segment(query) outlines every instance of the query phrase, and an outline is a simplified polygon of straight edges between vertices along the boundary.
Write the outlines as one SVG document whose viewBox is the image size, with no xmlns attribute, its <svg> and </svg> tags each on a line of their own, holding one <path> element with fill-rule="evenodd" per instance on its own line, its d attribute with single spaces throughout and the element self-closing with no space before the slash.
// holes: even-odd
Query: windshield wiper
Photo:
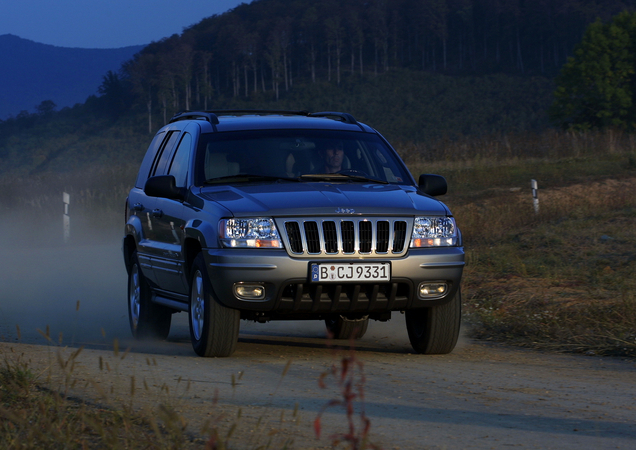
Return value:
<svg viewBox="0 0 636 450">
<path fill-rule="evenodd" d="M 320 173 L 316 174 L 304 174 L 299 177 L 302 180 L 330 181 L 368 181 L 376 183 L 385 184 L 389 184 L 389 181 L 380 180 L 361 175 L 354 174 L 338 173 Z"/>
<path fill-rule="evenodd" d="M 229 181 L 244 182 L 263 181 L 288 181 L 297 182 L 301 181 L 297 178 L 283 177 L 277 176 L 263 175 L 240 173 L 241 174 L 228 175 L 220 177 L 209 179 L 204 182 L 207 184 L 212 184 L 224 182 Z"/>
</svg>

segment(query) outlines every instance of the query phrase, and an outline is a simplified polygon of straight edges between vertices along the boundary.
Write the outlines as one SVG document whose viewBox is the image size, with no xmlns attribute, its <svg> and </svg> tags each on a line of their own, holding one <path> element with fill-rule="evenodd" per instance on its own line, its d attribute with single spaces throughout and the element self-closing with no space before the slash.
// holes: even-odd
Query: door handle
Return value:
<svg viewBox="0 0 636 450">
<path fill-rule="evenodd" d="M 158 218 L 162 217 L 163 215 L 163 211 L 160 209 L 154 209 L 152 212 L 152 216 Z"/>
</svg>

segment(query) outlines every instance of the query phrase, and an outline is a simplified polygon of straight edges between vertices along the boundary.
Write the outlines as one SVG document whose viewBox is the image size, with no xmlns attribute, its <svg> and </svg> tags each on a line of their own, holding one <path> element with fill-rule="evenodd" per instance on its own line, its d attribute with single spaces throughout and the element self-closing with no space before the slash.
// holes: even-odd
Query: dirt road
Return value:
<svg viewBox="0 0 636 450">
<path fill-rule="evenodd" d="M 129 338 L 126 310 L 126 280 L 118 244 L 106 243 L 100 246 L 56 247 L 34 250 L 0 250 L 0 351 L 7 352 L 9 348 L 31 360 L 31 367 L 62 373 L 56 358 L 59 348 L 65 359 L 78 347 L 84 346 L 71 375 L 76 381 L 73 393 L 83 398 L 98 400 L 100 392 L 107 393 L 108 403 L 131 402 L 138 408 L 169 404 L 187 421 L 190 432 L 197 433 L 205 421 L 224 411 L 221 429 L 235 421 L 239 408 L 242 412 L 234 438 L 230 441 L 237 448 L 253 448 L 257 442 L 263 443 L 272 429 L 280 431 L 273 439 L 293 438 L 295 448 L 329 448 L 329 434 L 346 431 L 346 413 L 337 407 L 327 408 L 323 420 L 323 439 L 315 439 L 311 423 L 328 401 L 341 398 L 333 378 L 326 377 L 327 389 L 320 389 L 317 378 L 345 354 L 328 347 L 321 322 L 274 323 L 263 325 L 243 323 L 238 349 L 233 358 L 207 359 L 195 357 L 189 342 L 186 315 L 177 314 L 168 342 L 158 344 L 138 343 Z M 357 343 L 356 357 L 364 366 L 365 412 L 371 422 L 371 441 L 386 449 L 543 448 L 565 449 L 636 448 L 636 362 L 605 358 L 548 354 L 462 340 L 454 354 L 442 356 L 411 355 L 402 315 L 395 314 L 390 323 L 371 322 L 367 335 Z M 112 348 L 116 339 L 121 350 L 117 355 Z M 137 389 L 131 398 L 132 376 Z M 47 328 L 53 344 L 44 338 Z"/>
</svg>

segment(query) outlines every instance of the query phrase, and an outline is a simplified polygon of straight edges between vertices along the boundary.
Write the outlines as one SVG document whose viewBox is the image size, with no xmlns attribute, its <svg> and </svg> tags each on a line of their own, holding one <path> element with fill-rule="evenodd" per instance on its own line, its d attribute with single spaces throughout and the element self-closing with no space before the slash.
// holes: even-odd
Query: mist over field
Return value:
<svg viewBox="0 0 636 450">
<path fill-rule="evenodd" d="M 31 211 L 12 210 L 3 212 L 0 218 L 0 227 L 3 231 L 0 242 L 0 340 L 43 343 L 48 340 L 38 331 L 45 333 L 48 327 L 51 339 L 56 343 L 66 345 L 101 345 L 117 336 L 125 337 L 127 332 L 126 299 L 126 277 L 118 242 L 113 239 L 113 230 L 83 229 L 81 217 L 71 219 L 71 238 L 68 243 L 64 244 L 61 199 L 58 217 L 39 217 Z M 106 337 L 102 336 L 103 329 Z"/>
<path fill-rule="evenodd" d="M 127 306 L 127 277 L 121 249 L 123 215 L 112 209 L 99 209 L 105 216 L 102 225 L 95 218 L 73 213 L 73 197 L 71 197 L 70 240 L 65 244 L 63 225 L 63 205 L 61 195 L 50 195 L 58 200 L 43 210 L 31 207 L 4 209 L 0 215 L 0 302 L 0 341 L 94 348 L 112 348 L 116 339 L 120 348 L 131 348 L 135 351 L 188 356 L 194 355 L 189 339 L 188 317 L 186 313 L 174 313 L 170 336 L 167 342 L 138 342 L 133 340 L 129 330 Z M 323 320 L 306 321 L 275 321 L 264 324 L 242 321 L 239 342 L 281 342 L 290 337 L 297 339 L 326 339 L 326 330 Z M 357 343 L 374 347 L 378 345 L 397 351 L 411 352 L 403 315 L 396 312 L 388 323 L 371 321 L 367 335 Z"/>
</svg>

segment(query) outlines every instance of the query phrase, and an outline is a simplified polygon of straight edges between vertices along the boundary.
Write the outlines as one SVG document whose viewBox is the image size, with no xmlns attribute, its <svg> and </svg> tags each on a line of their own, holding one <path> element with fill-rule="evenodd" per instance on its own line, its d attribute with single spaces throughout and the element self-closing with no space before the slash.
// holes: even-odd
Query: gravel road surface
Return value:
<svg viewBox="0 0 636 450">
<path fill-rule="evenodd" d="M 341 399 L 334 377 L 325 377 L 326 389 L 317 385 L 320 375 L 350 353 L 329 345 L 322 322 L 301 322 L 257 324 L 243 322 L 237 353 L 229 358 L 196 358 L 189 342 L 186 315 L 177 314 L 167 343 L 139 343 L 129 337 L 126 307 L 126 278 L 118 242 L 94 246 L 54 246 L 36 249 L 2 248 L 0 256 L 0 352 L 24 353 L 33 366 L 61 373 L 56 354 L 69 358 L 75 348 L 83 347 L 73 371 L 76 396 L 101 402 L 100 392 L 108 392 L 108 402 L 133 402 L 136 407 L 155 407 L 160 403 L 169 404 L 182 416 L 193 435 L 222 412 L 221 429 L 236 421 L 239 426 L 230 443 L 236 448 L 253 448 L 275 429 L 274 442 L 293 439 L 295 448 L 329 448 L 329 434 L 347 432 L 347 416 L 340 406 L 327 407 L 323 417 L 323 437 L 316 440 L 312 422 L 329 401 Z M 502 448 L 581 449 L 636 448 L 636 361 L 606 358 L 543 353 L 462 339 L 455 353 L 442 356 L 412 355 L 402 315 L 396 313 L 389 323 L 371 322 L 366 336 L 356 343 L 356 359 L 363 364 L 365 402 L 356 402 L 355 424 L 363 407 L 371 423 L 371 441 L 386 449 L 477 449 Z M 131 399 L 131 380 L 134 376 L 136 391 Z"/>
</svg>

